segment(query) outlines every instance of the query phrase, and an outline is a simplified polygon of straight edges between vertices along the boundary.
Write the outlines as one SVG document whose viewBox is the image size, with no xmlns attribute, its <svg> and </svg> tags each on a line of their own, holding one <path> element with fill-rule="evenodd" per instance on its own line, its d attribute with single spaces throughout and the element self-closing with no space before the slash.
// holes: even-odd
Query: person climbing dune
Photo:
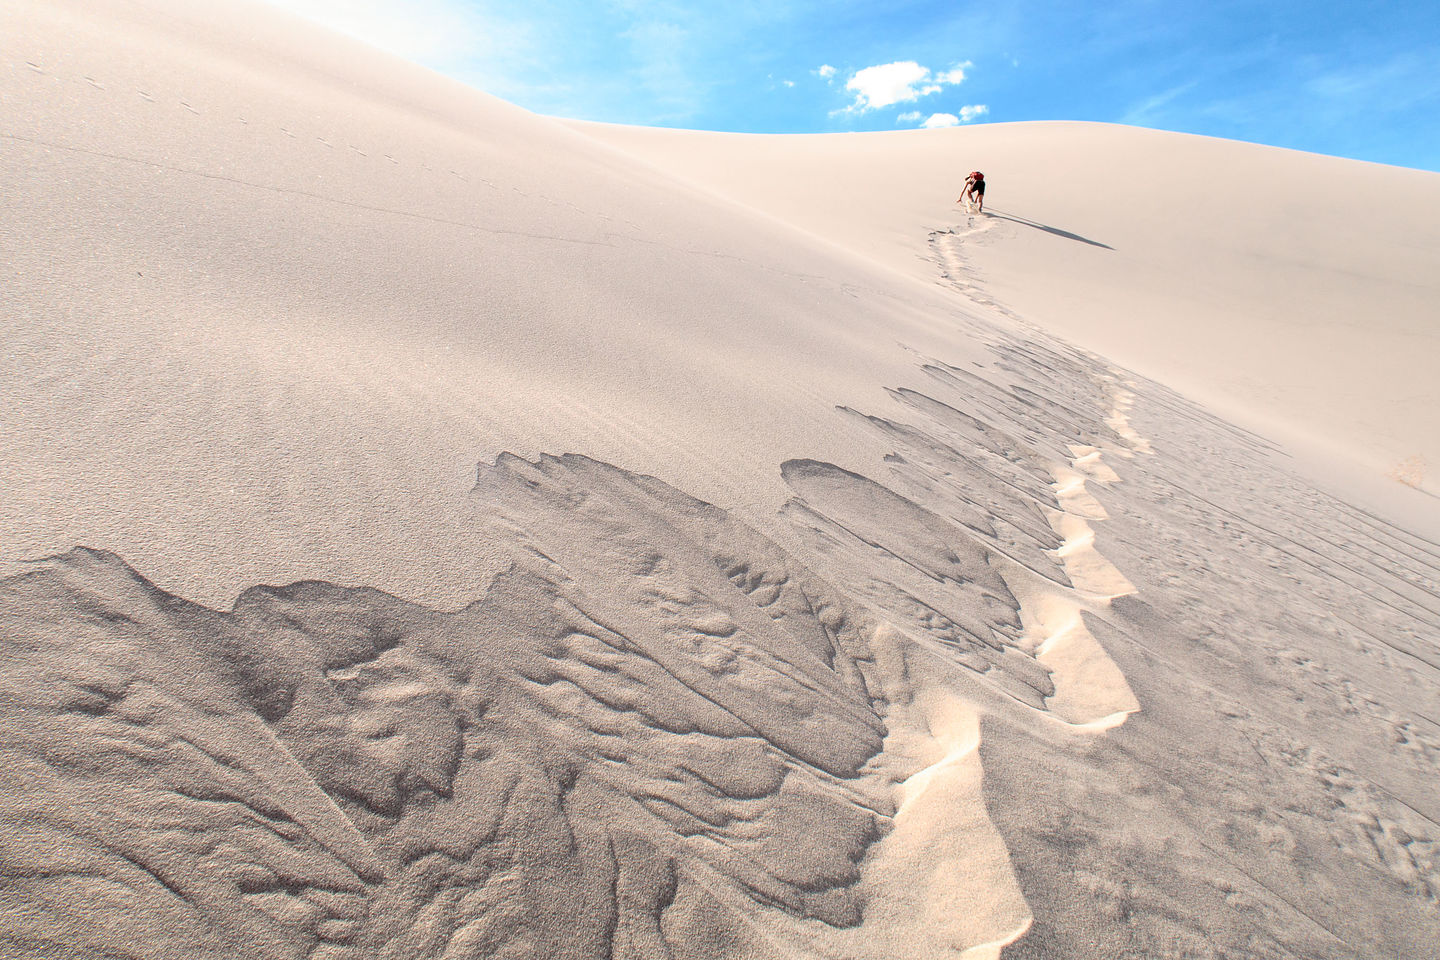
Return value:
<svg viewBox="0 0 1440 960">
<path fill-rule="evenodd" d="M 973 171 L 967 177 L 961 197 L 957 199 L 957 203 L 966 203 L 967 207 L 972 199 L 975 203 L 977 211 L 983 212 L 983 207 L 985 191 L 985 183 L 984 174 L 979 171 Z"/>
</svg>

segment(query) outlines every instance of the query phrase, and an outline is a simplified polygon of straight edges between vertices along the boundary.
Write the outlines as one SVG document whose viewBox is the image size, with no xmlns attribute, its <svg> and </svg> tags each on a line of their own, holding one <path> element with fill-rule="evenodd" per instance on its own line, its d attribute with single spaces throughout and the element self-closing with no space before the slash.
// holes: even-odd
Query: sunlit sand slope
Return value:
<svg viewBox="0 0 1440 960">
<path fill-rule="evenodd" d="M 612 958 L 1421 957 L 1440 941 L 1440 545 L 1316 488 L 1267 439 L 1092 351 L 1045 332 L 999 282 L 1028 269 L 1057 289 L 1101 281 L 1067 262 L 1076 237 L 911 211 L 882 231 L 870 198 L 827 220 L 723 192 L 257 5 L 101 2 L 0 8 L 2 301 L 0 462 L 0 954 L 7 957 Z M 1094 149 L 1094 127 L 996 128 L 995 148 Z M 865 138 L 791 141 L 839 171 Z M 1166 273 L 1110 275 L 1118 310 Z M 1055 190 L 1055 220 L 1081 216 L 1083 197 Z M 916 169 L 939 154 L 915 135 Z"/>
<path fill-rule="evenodd" d="M 912 348 L 937 350 L 953 339 L 942 292 L 931 284 L 897 288 L 881 270 L 666 179 L 560 125 L 255 5 L 167 3 L 26 3 L 0 8 L 5 90 L 3 261 L 17 282 L 6 282 L 7 350 L 0 365 L 8 495 L 0 504 L 6 559 L 64 550 L 82 540 L 145 556 L 160 584 L 216 604 L 275 574 L 339 578 L 457 607 L 471 599 L 468 582 L 497 571 L 492 551 L 465 548 L 464 495 L 478 459 L 576 450 L 680 483 L 691 493 L 771 515 L 787 496 L 775 467 L 809 440 L 812 455 L 853 466 L 881 450 L 833 413 L 834 403 L 880 403 L 884 386 L 914 374 Z"/>
<path fill-rule="evenodd" d="M 948 130 L 826 136 L 767 137 L 672 131 L 576 123 L 575 127 L 673 173 L 912 275 L 925 275 L 936 257 L 957 257 L 993 298 L 1027 319 L 1153 376 L 1298 449 L 1327 477 L 1389 477 L 1432 493 L 1425 507 L 1402 500 L 1399 509 L 1440 511 L 1440 381 L 1432 369 L 1440 350 L 1440 174 L 1138 128 L 1076 123 L 998 124 Z M 988 174 L 987 218 L 971 218 L 954 204 L 967 173 L 976 167 Z"/>
</svg>

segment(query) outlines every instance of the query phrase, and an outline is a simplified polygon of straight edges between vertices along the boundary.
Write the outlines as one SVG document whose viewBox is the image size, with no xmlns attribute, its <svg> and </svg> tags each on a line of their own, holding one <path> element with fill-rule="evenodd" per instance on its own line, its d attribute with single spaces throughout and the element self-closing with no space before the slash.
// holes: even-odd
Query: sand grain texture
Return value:
<svg viewBox="0 0 1440 960">
<path fill-rule="evenodd" d="M 752 138 L 601 127 L 543 119 L 255 4 L 20 2 L 0 9 L 1 321 L 0 530 L 0 953 L 8 957 L 631 958 L 1426 957 L 1440 938 L 1440 557 L 1432 480 L 1380 481 L 1402 454 L 1434 463 L 1438 399 L 1420 371 L 1432 330 L 1440 177 L 1240 145 L 1092 125 L 1032 124 L 870 137 Z M 1307 191 L 1360 176 L 1373 186 L 1367 219 L 1334 241 Z M 990 220 L 955 209 L 953 173 L 972 158 L 998 170 Z M 1254 174 L 1229 207 L 1212 205 L 1204 171 L 1241 165 Z M 1125 205 L 1084 188 L 1104 172 L 1129 188 Z"/>
</svg>

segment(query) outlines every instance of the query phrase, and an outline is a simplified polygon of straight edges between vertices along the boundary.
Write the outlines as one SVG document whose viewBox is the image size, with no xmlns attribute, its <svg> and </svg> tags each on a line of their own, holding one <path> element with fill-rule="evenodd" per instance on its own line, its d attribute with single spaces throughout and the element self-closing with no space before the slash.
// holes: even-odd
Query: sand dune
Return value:
<svg viewBox="0 0 1440 960">
<path fill-rule="evenodd" d="M 965 284 L 981 278 L 986 295 L 1024 318 L 1179 388 L 1236 421 L 1284 440 L 1323 479 L 1341 482 L 1391 475 L 1440 496 L 1440 388 L 1430 369 L 1440 349 L 1435 326 L 1440 250 L 1440 179 L 1435 174 L 1214 139 L 1095 124 L 1035 123 L 845 136 L 771 137 L 653 130 L 576 122 L 573 127 L 819 237 L 918 277 L 933 279 L 933 260 L 947 261 Z M 952 203 L 967 170 L 979 167 L 989 173 L 988 217 L 965 217 Z M 1436 513 L 1434 499 L 1402 498 L 1372 482 L 1367 492 L 1412 516 Z"/>
<path fill-rule="evenodd" d="M 1315 480 L 1317 456 L 1376 482 L 1411 456 L 1436 462 L 1440 404 L 1426 372 L 1440 178 L 1255 147 L 1094 125 L 1034 124 L 867 137 L 753 138 L 602 127 L 540 118 L 256 4 L 17 2 L 0 9 L 3 310 L 0 530 L 0 954 L 20 957 L 631 958 L 1422 957 L 1440 940 L 1440 565 L 1432 480 L 1409 475 L 1379 511 L 1333 492 L 1372 483 Z M 971 161 L 997 170 L 988 220 L 954 209 L 954 173 Z M 1318 191 L 1363 180 L 1364 218 L 1316 203 Z M 1248 171 L 1221 206 L 1209 173 Z"/>
</svg>

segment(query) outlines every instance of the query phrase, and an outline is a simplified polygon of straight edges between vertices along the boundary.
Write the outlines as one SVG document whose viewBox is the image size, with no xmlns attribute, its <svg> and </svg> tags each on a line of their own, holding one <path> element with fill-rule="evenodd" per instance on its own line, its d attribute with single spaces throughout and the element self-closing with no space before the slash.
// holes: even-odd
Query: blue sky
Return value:
<svg viewBox="0 0 1440 960">
<path fill-rule="evenodd" d="M 669 0 L 273 0 L 277 3 L 534 111 L 559 116 L 649 125 L 773 133 L 890 129 L 967 122 L 1064 119 L 1127 123 L 1237 139 L 1440 171 L 1440 0 L 1379 3 L 1276 0 L 1272 2 L 1125 0 L 1089 4 L 1051 0 L 975 3 L 952 0 L 708 2 Z"/>
</svg>

